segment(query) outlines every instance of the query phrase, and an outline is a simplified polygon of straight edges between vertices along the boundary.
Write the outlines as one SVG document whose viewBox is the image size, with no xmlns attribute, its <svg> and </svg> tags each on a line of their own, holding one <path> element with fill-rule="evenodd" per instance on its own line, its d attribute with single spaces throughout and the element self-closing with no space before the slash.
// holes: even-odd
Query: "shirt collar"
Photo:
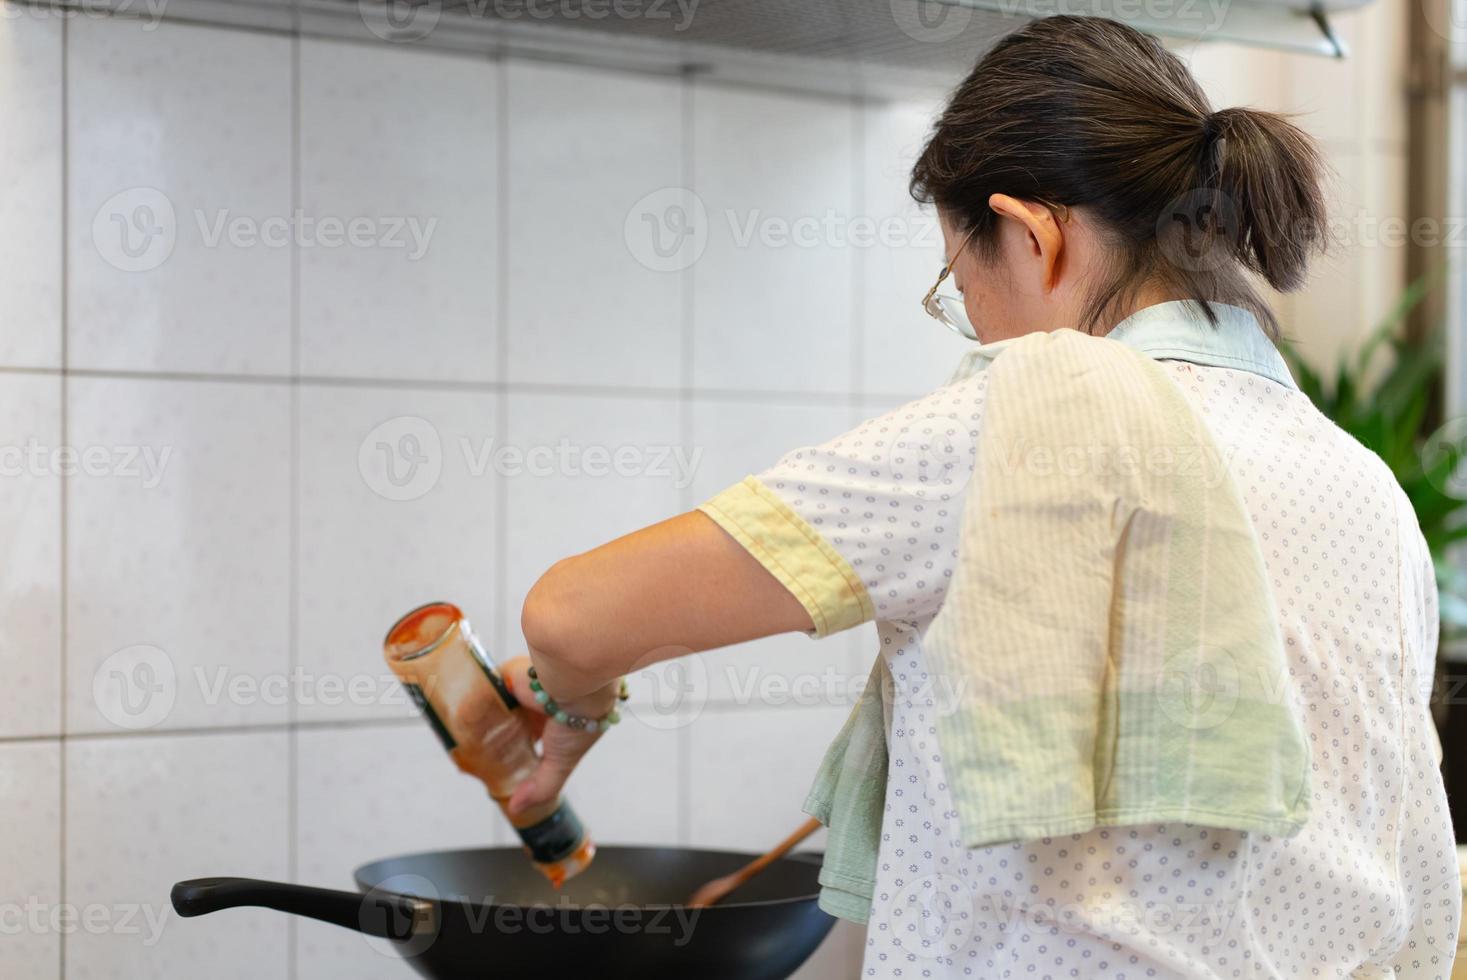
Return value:
<svg viewBox="0 0 1467 980">
<path fill-rule="evenodd" d="M 1156 359 L 1174 359 L 1202 365 L 1232 368 L 1251 372 L 1292 389 L 1297 387 L 1282 356 L 1250 312 L 1243 308 L 1214 302 L 1209 304 L 1217 318 L 1216 325 L 1209 323 L 1200 303 L 1193 301 L 1170 301 L 1146 307 L 1117 324 L 1106 336 Z M 952 381 L 964 378 L 985 367 L 1005 348 L 1019 338 L 1009 338 L 972 348 L 964 357 Z"/>
<path fill-rule="evenodd" d="M 1194 301 L 1172 301 L 1145 307 L 1118 324 L 1106 335 L 1156 359 L 1174 359 L 1202 365 L 1233 368 L 1251 372 L 1292 389 L 1297 387 L 1282 356 L 1251 313 L 1244 308 L 1215 302 L 1209 304 L 1217 319 L 1216 325 L 1209 323 L 1201 304 Z"/>
</svg>

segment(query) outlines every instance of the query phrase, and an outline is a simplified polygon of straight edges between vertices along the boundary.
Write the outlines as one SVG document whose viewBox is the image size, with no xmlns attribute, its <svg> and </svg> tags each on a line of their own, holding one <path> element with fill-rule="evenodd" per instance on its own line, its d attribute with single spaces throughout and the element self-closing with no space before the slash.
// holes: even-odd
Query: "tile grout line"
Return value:
<svg viewBox="0 0 1467 980">
<path fill-rule="evenodd" d="M 509 329 L 510 311 L 510 217 L 513 207 L 510 189 L 511 153 L 511 72 L 508 60 L 500 55 L 493 58 L 496 85 L 494 129 L 495 137 L 495 205 L 496 231 L 494 327 L 498 377 L 502 383 L 494 395 L 495 412 L 494 429 L 496 439 L 507 445 L 510 435 L 511 350 Z M 508 586 L 509 576 L 508 538 L 509 516 L 509 480 L 496 472 L 491 487 L 494 495 L 493 514 L 493 608 L 496 643 L 511 644 L 516 634 L 516 621 L 509 614 Z M 502 821 L 495 821 L 489 842 L 496 845 L 510 842 Z M 507 656 L 512 650 L 495 651 L 500 656 Z"/>
<path fill-rule="evenodd" d="M 850 390 L 851 394 L 848 405 L 854 414 L 859 411 L 865 366 L 866 333 L 869 326 L 863 299 L 867 268 L 866 250 L 855 247 L 852 251 L 851 315 L 852 339 Z M 869 215 L 870 211 L 866 178 L 867 166 L 867 112 L 860 103 L 852 103 L 853 148 L 852 159 L 852 192 L 851 203 L 854 215 Z"/>
<path fill-rule="evenodd" d="M 71 378 L 192 383 L 206 383 L 372 389 L 406 391 L 522 394 L 544 396 L 709 401 L 749 401 L 761 403 L 780 401 L 804 405 L 845 405 L 851 398 L 913 397 L 913 393 L 834 390 L 754 389 L 598 385 L 544 382 L 464 381 L 347 376 L 213 374 L 198 372 L 171 372 L 73 368 L 64 372 Z M 60 369 L 0 365 L 0 375 L 37 376 L 61 376 Z"/>
<path fill-rule="evenodd" d="M 59 747 L 74 742 L 144 741 L 161 738 L 186 738 L 224 736 L 242 736 L 296 732 L 322 732 L 370 729 L 416 729 L 422 722 L 415 717 L 356 718 L 247 723 L 213 726 L 182 726 L 174 728 L 160 728 L 81 731 L 69 734 L 0 735 L 0 747 L 55 744 Z M 726 698 L 712 698 L 701 706 L 702 711 L 714 713 L 751 710 L 751 704 Z M 799 706 L 787 709 L 777 705 L 753 705 L 754 710 L 802 710 Z"/>
<path fill-rule="evenodd" d="M 288 669 L 293 677 L 301 657 L 299 652 L 301 525 L 300 505 L 301 485 L 301 417 L 299 376 L 301 367 L 300 276 L 300 248 L 292 241 L 290 256 L 289 314 L 290 322 L 290 375 L 288 415 L 290 430 L 288 444 L 288 596 L 286 648 Z M 287 706 L 287 821 L 286 861 L 288 881 L 295 882 L 298 878 L 300 821 L 299 791 L 300 753 L 298 707 L 292 698 Z M 293 214 L 302 206 L 301 146 L 301 39 L 298 33 L 291 36 L 290 135 L 290 188 Z M 287 918 L 287 979 L 294 980 L 298 976 L 299 930 L 294 915 Z M 297 8 L 292 14 L 298 20 L 299 12 Z"/>
<path fill-rule="evenodd" d="M 680 295 L 683 348 L 680 366 L 680 433 L 685 446 L 692 446 L 694 439 L 694 389 L 697 343 L 696 302 L 696 261 L 680 274 Z M 676 839 L 685 846 L 691 843 L 693 806 L 692 789 L 692 754 L 691 735 L 686 725 L 677 731 L 676 756 Z M 695 154 L 696 82 L 692 74 L 684 73 L 679 87 L 680 137 L 680 178 L 684 188 L 696 194 Z M 691 486 L 682 491 L 684 507 L 693 506 Z"/>
<path fill-rule="evenodd" d="M 70 212 L 69 69 L 70 19 L 63 18 L 60 30 L 60 171 L 61 197 L 59 210 L 60 234 L 60 332 L 59 423 L 62 445 L 70 443 L 69 385 L 66 368 L 69 362 L 69 222 Z M 70 500 L 68 480 L 62 477 L 59 481 L 59 614 L 58 635 L 60 650 L 59 681 L 59 730 L 63 737 L 67 730 L 69 615 L 69 539 L 68 512 Z M 67 897 L 68 798 L 67 793 L 68 746 L 62 737 L 58 746 L 58 901 L 65 905 Z M 67 969 L 67 935 L 63 930 L 58 937 L 58 979 L 65 980 Z"/>
<path fill-rule="evenodd" d="M 377 727 L 414 727 L 422 723 L 415 716 L 374 718 L 370 717 L 312 721 L 308 720 L 230 724 L 215 726 L 200 725 L 180 727 L 81 731 L 69 734 L 8 735 L 0 738 L 0 746 L 55 743 L 59 746 L 72 742 L 141 741 L 158 738 L 256 735 L 261 734 L 285 734 L 293 728 L 299 731 L 335 731 Z"/>
<path fill-rule="evenodd" d="M 506 61 L 502 58 L 495 61 L 496 94 L 495 99 L 495 149 L 496 235 L 494 324 L 497 373 L 502 380 L 510 376 L 509 313 L 509 241 L 508 224 L 512 205 L 509 191 L 510 91 L 510 75 Z M 507 590 L 509 567 L 507 548 L 509 516 L 508 509 L 509 483 L 500 473 L 493 476 L 493 577 L 495 637 L 507 644 L 514 634 L 508 620 L 508 601 Z M 509 442 L 509 397 L 507 388 L 495 392 L 494 436 L 503 445 Z"/>
</svg>

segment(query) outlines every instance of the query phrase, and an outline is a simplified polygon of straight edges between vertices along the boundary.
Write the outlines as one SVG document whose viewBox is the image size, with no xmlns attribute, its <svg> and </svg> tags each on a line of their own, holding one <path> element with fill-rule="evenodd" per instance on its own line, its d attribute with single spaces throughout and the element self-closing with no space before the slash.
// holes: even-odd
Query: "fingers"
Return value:
<svg viewBox="0 0 1467 980">
<path fill-rule="evenodd" d="M 499 668 L 502 679 L 525 711 L 522 719 L 536 740 L 540 740 L 547 719 L 543 705 L 537 701 L 529 685 L 528 670 L 531 664 L 529 657 L 521 656 L 505 662 Z"/>
<path fill-rule="evenodd" d="M 569 771 L 558 767 L 549 767 L 543 761 L 532 774 L 516 788 L 510 799 L 509 808 L 511 815 L 517 815 L 522 812 L 550 803 L 559 796 L 569 776 Z"/>
<path fill-rule="evenodd" d="M 527 711 L 522 714 L 521 721 L 529 731 L 533 740 L 538 742 L 543 739 L 545 727 L 549 719 L 545 714 L 532 711 Z"/>
<path fill-rule="evenodd" d="M 554 801 L 561 793 L 567 780 L 581 759 L 600 736 L 552 722 L 547 718 L 545 706 L 536 699 L 530 685 L 528 672 L 531 665 L 530 657 L 522 656 L 504 662 L 500 667 L 501 675 L 524 710 L 522 718 L 534 737 L 541 742 L 541 761 L 532 774 L 519 785 L 511 796 L 508 806 L 512 815 Z M 592 699 L 595 703 L 588 708 L 572 707 L 572 714 L 584 709 L 595 718 L 603 713 L 602 702 L 608 707 L 615 704 L 615 690 L 609 687 Z"/>
<path fill-rule="evenodd" d="M 499 667 L 499 673 L 506 684 L 523 706 L 543 715 L 543 706 L 536 701 L 530 688 L 528 673 L 531 663 L 529 656 L 519 656 L 504 662 Z"/>
<path fill-rule="evenodd" d="M 529 777 L 516 788 L 510 799 L 509 808 L 512 815 L 554 801 L 562 792 L 566 782 L 580 760 L 600 736 L 572 730 L 552 723 L 545 730 L 542 746 L 542 757 L 539 764 Z"/>
</svg>

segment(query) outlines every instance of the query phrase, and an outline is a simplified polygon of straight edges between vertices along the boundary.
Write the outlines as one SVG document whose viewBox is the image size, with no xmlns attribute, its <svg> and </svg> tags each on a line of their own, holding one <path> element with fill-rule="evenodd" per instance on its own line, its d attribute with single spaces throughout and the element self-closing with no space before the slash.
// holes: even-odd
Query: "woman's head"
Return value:
<svg viewBox="0 0 1467 980">
<path fill-rule="evenodd" d="M 1275 323 L 1254 282 L 1259 278 L 1282 292 L 1301 286 L 1310 254 L 1324 243 L 1326 226 L 1319 156 L 1310 137 L 1278 115 L 1239 107 L 1215 112 L 1183 63 L 1152 38 L 1120 23 L 1099 18 L 1057 16 L 1039 20 L 1001 39 L 957 88 L 914 168 L 911 183 L 914 198 L 937 206 L 956 283 L 981 340 L 990 341 L 1038 330 L 1071 327 L 1102 333 L 1140 306 L 1175 298 L 1244 305 L 1272 329 Z"/>
</svg>

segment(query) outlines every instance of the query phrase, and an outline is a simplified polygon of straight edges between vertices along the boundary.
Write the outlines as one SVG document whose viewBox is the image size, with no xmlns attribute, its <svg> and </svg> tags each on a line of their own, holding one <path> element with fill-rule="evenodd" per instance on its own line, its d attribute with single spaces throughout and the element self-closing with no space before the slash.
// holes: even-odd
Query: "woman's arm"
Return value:
<svg viewBox="0 0 1467 980">
<path fill-rule="evenodd" d="M 661 522 L 554 565 L 533 587 L 524 604 L 521 624 L 533 663 L 544 689 L 570 713 L 601 717 L 615 702 L 614 682 L 627 672 L 688 653 L 725 646 L 783 632 L 812 630 L 815 624 L 799 600 L 738 543 L 706 515 L 695 511 Z M 552 799 L 597 736 L 553 724 L 545 726 L 542 765 L 513 795 L 512 810 Z M 526 660 L 506 664 L 506 674 L 518 694 L 527 695 Z"/>
<path fill-rule="evenodd" d="M 546 689 L 559 699 L 576 699 L 594 691 L 633 669 L 691 652 L 702 651 L 783 632 L 813 629 L 811 618 L 797 598 L 708 516 L 695 511 L 661 522 L 554 565 L 533 587 L 524 604 L 521 626 Z"/>
</svg>

